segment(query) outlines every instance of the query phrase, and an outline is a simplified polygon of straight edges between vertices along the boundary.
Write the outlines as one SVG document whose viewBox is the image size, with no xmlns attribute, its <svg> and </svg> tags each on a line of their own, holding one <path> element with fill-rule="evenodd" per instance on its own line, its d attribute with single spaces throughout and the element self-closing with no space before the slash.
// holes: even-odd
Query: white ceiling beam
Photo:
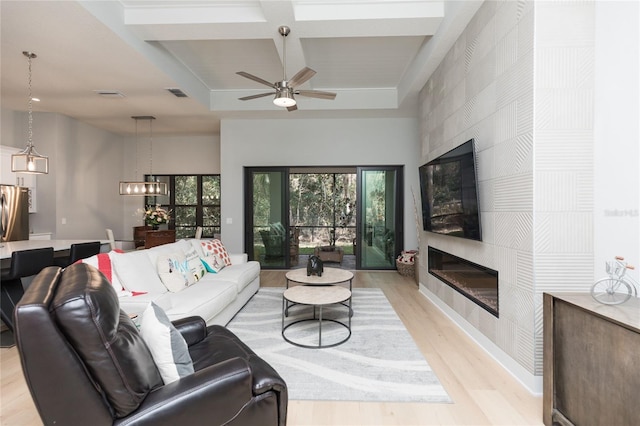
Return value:
<svg viewBox="0 0 640 426">
<path fill-rule="evenodd" d="M 285 0 L 259 0 L 261 1 L 215 2 L 176 3 L 152 2 L 144 3 L 124 1 L 124 23 L 142 39 L 158 41 L 175 40 L 213 40 L 270 38 L 272 29 L 284 24 L 292 28 L 292 33 L 301 38 L 310 37 L 380 37 L 389 36 L 434 35 L 444 15 L 443 1 L 414 1 L 410 0 L 396 1 L 350 1 L 308 2 Z"/>
</svg>

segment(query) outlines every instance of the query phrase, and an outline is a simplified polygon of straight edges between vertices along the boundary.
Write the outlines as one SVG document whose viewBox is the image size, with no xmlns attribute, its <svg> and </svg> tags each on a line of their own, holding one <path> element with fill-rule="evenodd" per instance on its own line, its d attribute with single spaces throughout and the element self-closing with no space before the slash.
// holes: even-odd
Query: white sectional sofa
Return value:
<svg viewBox="0 0 640 426">
<path fill-rule="evenodd" d="M 158 256 L 179 252 L 185 253 L 194 247 L 200 257 L 204 257 L 201 242 L 206 240 L 190 239 L 146 249 L 117 254 L 110 256 L 113 271 L 124 288 L 132 294 L 123 295 L 119 298 L 121 309 L 130 314 L 140 314 L 152 301 L 163 309 L 172 321 L 189 316 L 201 316 L 209 326 L 215 324 L 226 325 L 260 288 L 260 267 L 257 261 L 247 261 L 247 254 L 229 254 L 232 263 L 216 273 L 207 272 L 197 282 L 177 291 L 170 291 L 160 278 L 157 265 Z"/>
</svg>

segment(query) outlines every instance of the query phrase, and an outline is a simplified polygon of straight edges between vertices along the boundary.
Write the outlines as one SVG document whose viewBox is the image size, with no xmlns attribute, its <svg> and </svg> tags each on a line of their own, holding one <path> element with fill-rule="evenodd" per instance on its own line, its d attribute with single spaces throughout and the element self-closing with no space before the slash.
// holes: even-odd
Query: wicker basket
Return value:
<svg viewBox="0 0 640 426">
<path fill-rule="evenodd" d="M 400 275 L 414 277 L 415 275 L 415 264 L 413 263 L 408 263 L 400 262 L 400 261 L 396 259 L 396 263 L 397 269 Z"/>
</svg>

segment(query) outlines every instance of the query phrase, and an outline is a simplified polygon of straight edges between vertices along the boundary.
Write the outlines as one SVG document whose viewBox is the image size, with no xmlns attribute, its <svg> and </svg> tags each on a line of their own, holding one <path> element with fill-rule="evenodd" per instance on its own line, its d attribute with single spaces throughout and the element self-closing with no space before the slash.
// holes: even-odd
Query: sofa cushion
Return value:
<svg viewBox="0 0 640 426">
<path fill-rule="evenodd" d="M 205 268 L 200 259 L 200 257 L 197 252 L 193 247 L 189 246 L 189 249 L 185 253 L 186 260 L 188 268 L 188 271 L 195 282 L 199 281 L 207 272 Z"/>
<path fill-rule="evenodd" d="M 115 251 L 113 250 L 107 253 L 102 253 L 86 258 L 78 260 L 77 263 L 86 263 L 98 269 L 106 278 L 111 284 L 119 297 L 131 296 L 131 292 L 127 291 L 123 286 L 120 281 L 112 266 L 112 257 L 121 254 L 123 251 Z"/>
<path fill-rule="evenodd" d="M 250 261 L 244 264 L 227 266 L 217 274 L 208 274 L 207 277 L 212 276 L 211 280 L 221 280 L 234 282 L 238 293 L 240 292 L 248 285 L 260 275 L 260 264 L 256 261 Z"/>
<path fill-rule="evenodd" d="M 169 244 L 165 244 L 156 246 L 142 251 L 148 255 L 148 257 L 151 262 L 151 264 L 155 266 L 157 262 L 157 257 L 161 254 L 166 254 L 178 252 L 185 253 L 191 248 L 191 244 L 187 240 L 182 239 Z"/>
<path fill-rule="evenodd" d="M 194 372 L 193 364 L 191 359 L 186 341 L 171 322 L 163 310 L 153 303 L 150 303 L 147 308 L 138 319 L 140 334 L 147 345 L 163 380 L 164 384 L 168 384 Z"/>
<path fill-rule="evenodd" d="M 204 266 L 209 273 L 217 273 L 222 270 L 225 266 L 224 261 L 220 257 L 215 255 L 204 257 L 200 260 Z"/>
<path fill-rule="evenodd" d="M 189 271 L 187 261 L 183 253 L 179 252 L 172 253 L 162 253 L 157 256 L 156 264 L 159 277 L 169 292 L 178 292 L 182 290 L 195 282 L 195 280 Z"/>
<path fill-rule="evenodd" d="M 160 279 L 155 264 L 152 264 L 146 252 L 150 250 L 136 250 L 138 251 L 127 252 L 112 258 L 112 263 L 121 282 L 127 290 L 134 292 L 163 293 L 168 291 Z"/>
<path fill-rule="evenodd" d="M 204 278 L 195 284 L 180 292 L 170 294 L 171 300 L 171 308 L 164 310 L 171 320 L 175 320 L 189 316 L 201 316 L 207 323 L 234 301 L 237 296 L 237 292 L 235 283 L 220 280 L 212 281 L 208 278 L 217 276 L 214 274 L 207 274 Z"/>
<path fill-rule="evenodd" d="M 231 266 L 231 261 L 229 255 L 226 249 L 220 240 L 214 239 L 210 240 L 201 240 L 202 249 L 205 258 L 206 257 L 213 255 L 219 256 L 225 263 L 226 266 Z"/>
</svg>

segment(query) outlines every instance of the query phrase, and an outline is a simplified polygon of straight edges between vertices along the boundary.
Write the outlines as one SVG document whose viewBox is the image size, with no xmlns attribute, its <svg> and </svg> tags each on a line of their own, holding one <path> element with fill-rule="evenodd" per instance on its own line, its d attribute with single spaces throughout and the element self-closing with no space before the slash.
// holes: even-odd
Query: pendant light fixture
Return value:
<svg viewBox="0 0 640 426">
<path fill-rule="evenodd" d="M 279 27 L 279 31 L 282 36 L 283 44 L 283 81 L 276 83 L 276 94 L 273 102 L 276 106 L 289 108 L 297 105 L 293 95 L 293 88 L 289 86 L 286 76 L 286 44 L 285 40 L 290 32 L 290 28 L 286 26 Z"/>
<path fill-rule="evenodd" d="M 22 151 L 11 156 L 11 166 L 12 172 L 36 174 L 48 174 L 49 170 L 49 158 L 38 153 L 33 145 L 33 134 L 32 125 L 33 121 L 32 114 L 32 105 L 33 101 L 32 94 L 32 60 L 38 56 L 35 53 L 27 51 L 21 52 L 27 57 L 28 61 L 28 140 L 26 148 Z"/>
<path fill-rule="evenodd" d="M 147 196 L 164 196 L 168 195 L 168 188 L 166 183 L 160 182 L 155 179 L 152 172 L 153 143 L 152 128 L 152 123 L 155 117 L 151 116 L 132 116 L 136 124 L 135 128 L 136 140 L 136 177 L 138 173 L 137 167 L 138 151 L 138 120 L 145 120 L 149 122 L 150 161 L 149 172 L 149 181 L 121 181 L 119 185 L 119 191 L 120 195 Z"/>
</svg>

